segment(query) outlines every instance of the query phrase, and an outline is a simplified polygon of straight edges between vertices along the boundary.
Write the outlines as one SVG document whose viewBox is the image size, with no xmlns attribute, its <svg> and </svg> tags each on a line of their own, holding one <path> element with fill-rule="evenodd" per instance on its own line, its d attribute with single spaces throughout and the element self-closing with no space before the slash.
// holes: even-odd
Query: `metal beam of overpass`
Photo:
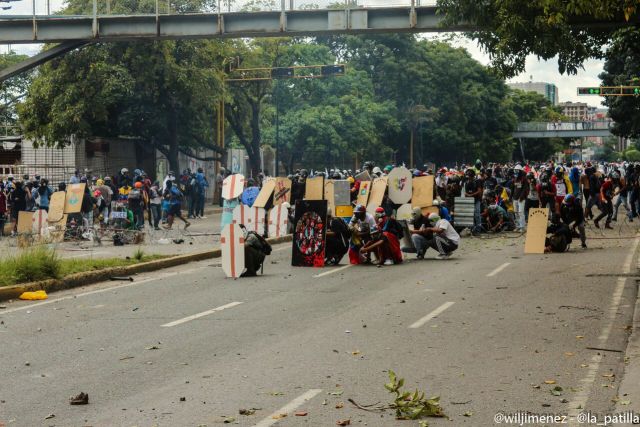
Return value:
<svg viewBox="0 0 640 427">
<path fill-rule="evenodd" d="M 517 128 L 513 135 L 514 138 L 569 138 L 594 137 L 608 137 L 613 135 L 610 130 L 613 122 L 560 122 L 556 123 L 550 122 L 531 122 L 527 123 L 519 123 Z"/>
<path fill-rule="evenodd" d="M 107 15 L 61 16 L 0 16 L 0 43 L 43 43 L 73 41 L 115 41 L 141 39 L 237 38 L 243 37 L 304 36 L 345 33 L 466 31 L 472 29 L 464 25 L 445 27 L 441 25 L 442 17 L 437 15 L 435 6 L 413 7 L 395 7 L 344 9 L 287 10 L 275 11 L 183 14 L 156 14 L 121 16 Z"/>
<path fill-rule="evenodd" d="M 1 70 L 0 71 L 0 83 L 12 77 L 42 64 L 54 58 L 62 55 L 88 43 L 84 41 L 73 41 L 63 43 L 41 52 L 25 60 Z"/>
</svg>

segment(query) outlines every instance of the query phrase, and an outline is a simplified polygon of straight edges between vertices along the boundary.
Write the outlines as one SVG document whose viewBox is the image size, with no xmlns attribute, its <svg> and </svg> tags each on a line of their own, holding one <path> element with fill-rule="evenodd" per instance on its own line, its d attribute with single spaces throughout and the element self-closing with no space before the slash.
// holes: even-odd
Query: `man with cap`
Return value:
<svg viewBox="0 0 640 427">
<path fill-rule="evenodd" d="M 415 207 L 412 212 L 411 222 L 413 225 L 413 230 L 410 231 L 411 235 L 411 240 L 413 244 L 413 247 L 403 247 L 401 252 L 412 253 L 417 253 L 417 259 L 424 259 L 424 255 L 428 247 L 428 240 L 432 238 L 432 232 L 427 231 L 430 225 L 428 218 L 422 214 L 422 209 L 418 207 Z"/>
<path fill-rule="evenodd" d="M 426 245 L 424 248 L 424 252 L 429 247 L 439 252 L 438 259 L 446 259 L 457 249 L 460 241 L 460 237 L 451 224 L 447 220 L 443 219 L 436 213 L 432 213 L 428 215 L 428 220 L 431 224 L 435 224 L 431 227 L 425 227 L 420 235 L 416 230 L 413 234 L 421 237 L 426 233 L 431 233 L 431 238 L 426 240 Z"/>
</svg>

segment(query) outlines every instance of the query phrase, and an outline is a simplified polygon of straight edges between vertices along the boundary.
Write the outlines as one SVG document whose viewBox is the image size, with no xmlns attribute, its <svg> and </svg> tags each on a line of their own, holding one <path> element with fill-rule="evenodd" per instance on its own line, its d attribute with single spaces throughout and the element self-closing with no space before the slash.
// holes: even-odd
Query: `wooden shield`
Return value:
<svg viewBox="0 0 640 427">
<path fill-rule="evenodd" d="M 43 209 L 38 209 L 40 210 L 35 211 L 32 218 L 32 232 L 37 235 L 43 234 L 43 229 L 45 229 L 49 226 L 47 221 L 48 215 L 47 211 Z"/>
<path fill-rule="evenodd" d="M 360 184 L 357 197 L 357 204 L 362 205 L 366 207 L 368 201 L 371 184 L 371 181 L 361 181 Z"/>
<path fill-rule="evenodd" d="M 269 221 L 268 234 L 270 238 L 276 238 L 281 237 L 287 234 L 288 226 L 288 210 L 280 204 L 270 210 L 269 215 Z"/>
<path fill-rule="evenodd" d="M 220 240 L 222 257 L 222 267 L 226 276 L 232 278 L 239 278 L 243 271 L 245 266 L 244 248 L 245 244 L 243 232 L 237 224 L 227 224 L 222 231 Z"/>
<path fill-rule="evenodd" d="M 397 209 L 396 216 L 396 220 L 401 221 L 408 221 L 412 219 L 412 212 L 413 208 L 411 204 L 403 204 Z"/>
<path fill-rule="evenodd" d="M 376 208 L 381 206 L 386 191 L 387 185 L 387 177 L 381 177 L 373 180 L 371 187 L 369 198 L 367 206 L 367 211 L 372 214 L 374 213 Z"/>
<path fill-rule="evenodd" d="M 546 234 L 549 216 L 549 212 L 547 208 L 531 208 L 529 212 L 524 252 L 527 254 L 543 254 L 544 252 Z"/>
<path fill-rule="evenodd" d="M 64 214 L 62 218 L 58 221 L 53 223 L 49 222 L 50 227 L 49 236 L 50 241 L 54 243 L 59 243 L 64 241 L 64 239 L 66 228 L 67 218 L 67 214 Z M 51 218 L 49 215 L 49 219 Z"/>
<path fill-rule="evenodd" d="M 54 192 L 51 196 L 48 215 L 48 220 L 50 223 L 59 222 L 62 218 L 64 214 L 65 204 L 65 199 L 66 193 L 61 191 L 57 191 L 59 192 Z"/>
<path fill-rule="evenodd" d="M 31 234 L 33 225 L 32 226 L 33 220 L 33 212 L 29 211 L 19 211 L 18 214 L 17 232 L 20 234 Z"/>
<path fill-rule="evenodd" d="M 354 179 L 358 181 L 370 181 L 373 179 L 367 170 L 365 170 L 359 173 L 360 174 L 355 175 Z"/>
<path fill-rule="evenodd" d="M 222 186 L 222 197 L 227 200 L 236 198 L 240 196 L 244 190 L 245 178 L 242 174 L 233 174 L 224 179 Z"/>
<path fill-rule="evenodd" d="M 253 231 L 263 235 L 265 228 L 265 211 L 263 208 L 251 207 L 244 205 L 237 205 L 233 211 L 233 223 L 239 225 L 241 224 L 245 226 L 248 231 Z"/>
<path fill-rule="evenodd" d="M 252 207 L 266 208 L 269 204 L 275 188 L 276 186 L 276 179 L 270 179 L 272 180 L 263 181 L 263 185 Z"/>
<path fill-rule="evenodd" d="M 397 167 L 392 170 L 388 176 L 389 197 L 394 204 L 404 204 L 410 202 L 412 195 L 412 174 L 406 167 Z"/>
<path fill-rule="evenodd" d="M 335 216 L 335 209 L 334 192 L 334 188 L 335 180 L 326 180 L 324 188 L 324 199 L 327 200 L 327 208 L 331 215 Z"/>
<path fill-rule="evenodd" d="M 282 204 L 280 203 L 288 202 L 290 203 L 291 192 L 292 182 L 289 178 L 279 177 L 275 181 L 274 198 L 273 205 L 276 206 Z"/>
<path fill-rule="evenodd" d="M 73 213 L 79 213 L 81 210 L 82 200 L 84 195 L 85 187 L 85 183 L 81 183 L 79 184 L 69 184 L 67 187 L 66 192 L 64 212 L 68 214 Z"/>
<path fill-rule="evenodd" d="M 433 205 L 434 191 L 434 176 L 424 176 L 413 178 L 413 184 L 411 204 L 414 207 L 427 207 Z"/>
<path fill-rule="evenodd" d="M 303 198 L 306 200 L 323 200 L 324 196 L 324 177 L 322 176 L 312 178 L 308 178 L 306 181 L 305 197 Z"/>
</svg>

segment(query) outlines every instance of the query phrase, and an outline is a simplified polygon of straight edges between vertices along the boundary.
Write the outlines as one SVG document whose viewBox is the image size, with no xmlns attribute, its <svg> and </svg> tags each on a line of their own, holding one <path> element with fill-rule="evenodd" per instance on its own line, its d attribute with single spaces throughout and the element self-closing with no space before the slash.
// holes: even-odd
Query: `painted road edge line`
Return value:
<svg viewBox="0 0 640 427">
<path fill-rule="evenodd" d="M 499 273 L 511 264 L 512 263 L 506 262 L 508 263 L 505 263 L 496 268 L 485 277 L 492 277 L 498 274 Z"/>
<path fill-rule="evenodd" d="M 428 314 L 409 326 L 409 328 L 414 329 L 419 328 L 432 319 L 436 317 L 456 303 L 454 302 L 446 302 Z"/>
<path fill-rule="evenodd" d="M 163 327 L 171 327 L 197 319 L 220 311 L 230 308 L 234 307 L 243 303 L 244 302 L 239 302 L 235 302 L 229 303 L 222 306 L 218 307 L 199 313 L 168 323 L 161 325 Z"/>
<path fill-rule="evenodd" d="M 321 277 L 338 272 L 351 267 L 353 266 L 353 264 L 350 264 L 337 268 L 332 269 L 323 273 L 318 274 L 313 276 L 313 278 L 317 278 Z"/>
<path fill-rule="evenodd" d="M 288 414 L 296 409 L 309 400 L 321 393 L 323 391 L 320 389 L 311 389 L 296 398 L 281 408 L 259 422 L 252 427 L 270 427 L 276 423 L 281 419 L 275 418 L 280 414 Z"/>
</svg>

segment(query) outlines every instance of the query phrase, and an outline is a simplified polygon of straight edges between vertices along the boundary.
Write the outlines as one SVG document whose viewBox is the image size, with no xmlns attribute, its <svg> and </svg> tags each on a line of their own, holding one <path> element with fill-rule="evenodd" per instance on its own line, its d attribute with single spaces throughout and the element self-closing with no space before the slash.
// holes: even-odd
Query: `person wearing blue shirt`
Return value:
<svg viewBox="0 0 640 427">
<path fill-rule="evenodd" d="M 434 206 L 438 207 L 439 211 L 439 217 L 446 220 L 450 223 L 452 221 L 450 213 L 447 207 L 439 199 L 435 199 L 433 202 L 433 206 Z"/>
<path fill-rule="evenodd" d="M 199 192 L 197 193 L 197 197 L 195 215 L 204 218 L 204 209 L 206 189 L 210 186 L 203 172 L 203 168 L 198 168 L 197 172 L 195 177 Z"/>
</svg>

